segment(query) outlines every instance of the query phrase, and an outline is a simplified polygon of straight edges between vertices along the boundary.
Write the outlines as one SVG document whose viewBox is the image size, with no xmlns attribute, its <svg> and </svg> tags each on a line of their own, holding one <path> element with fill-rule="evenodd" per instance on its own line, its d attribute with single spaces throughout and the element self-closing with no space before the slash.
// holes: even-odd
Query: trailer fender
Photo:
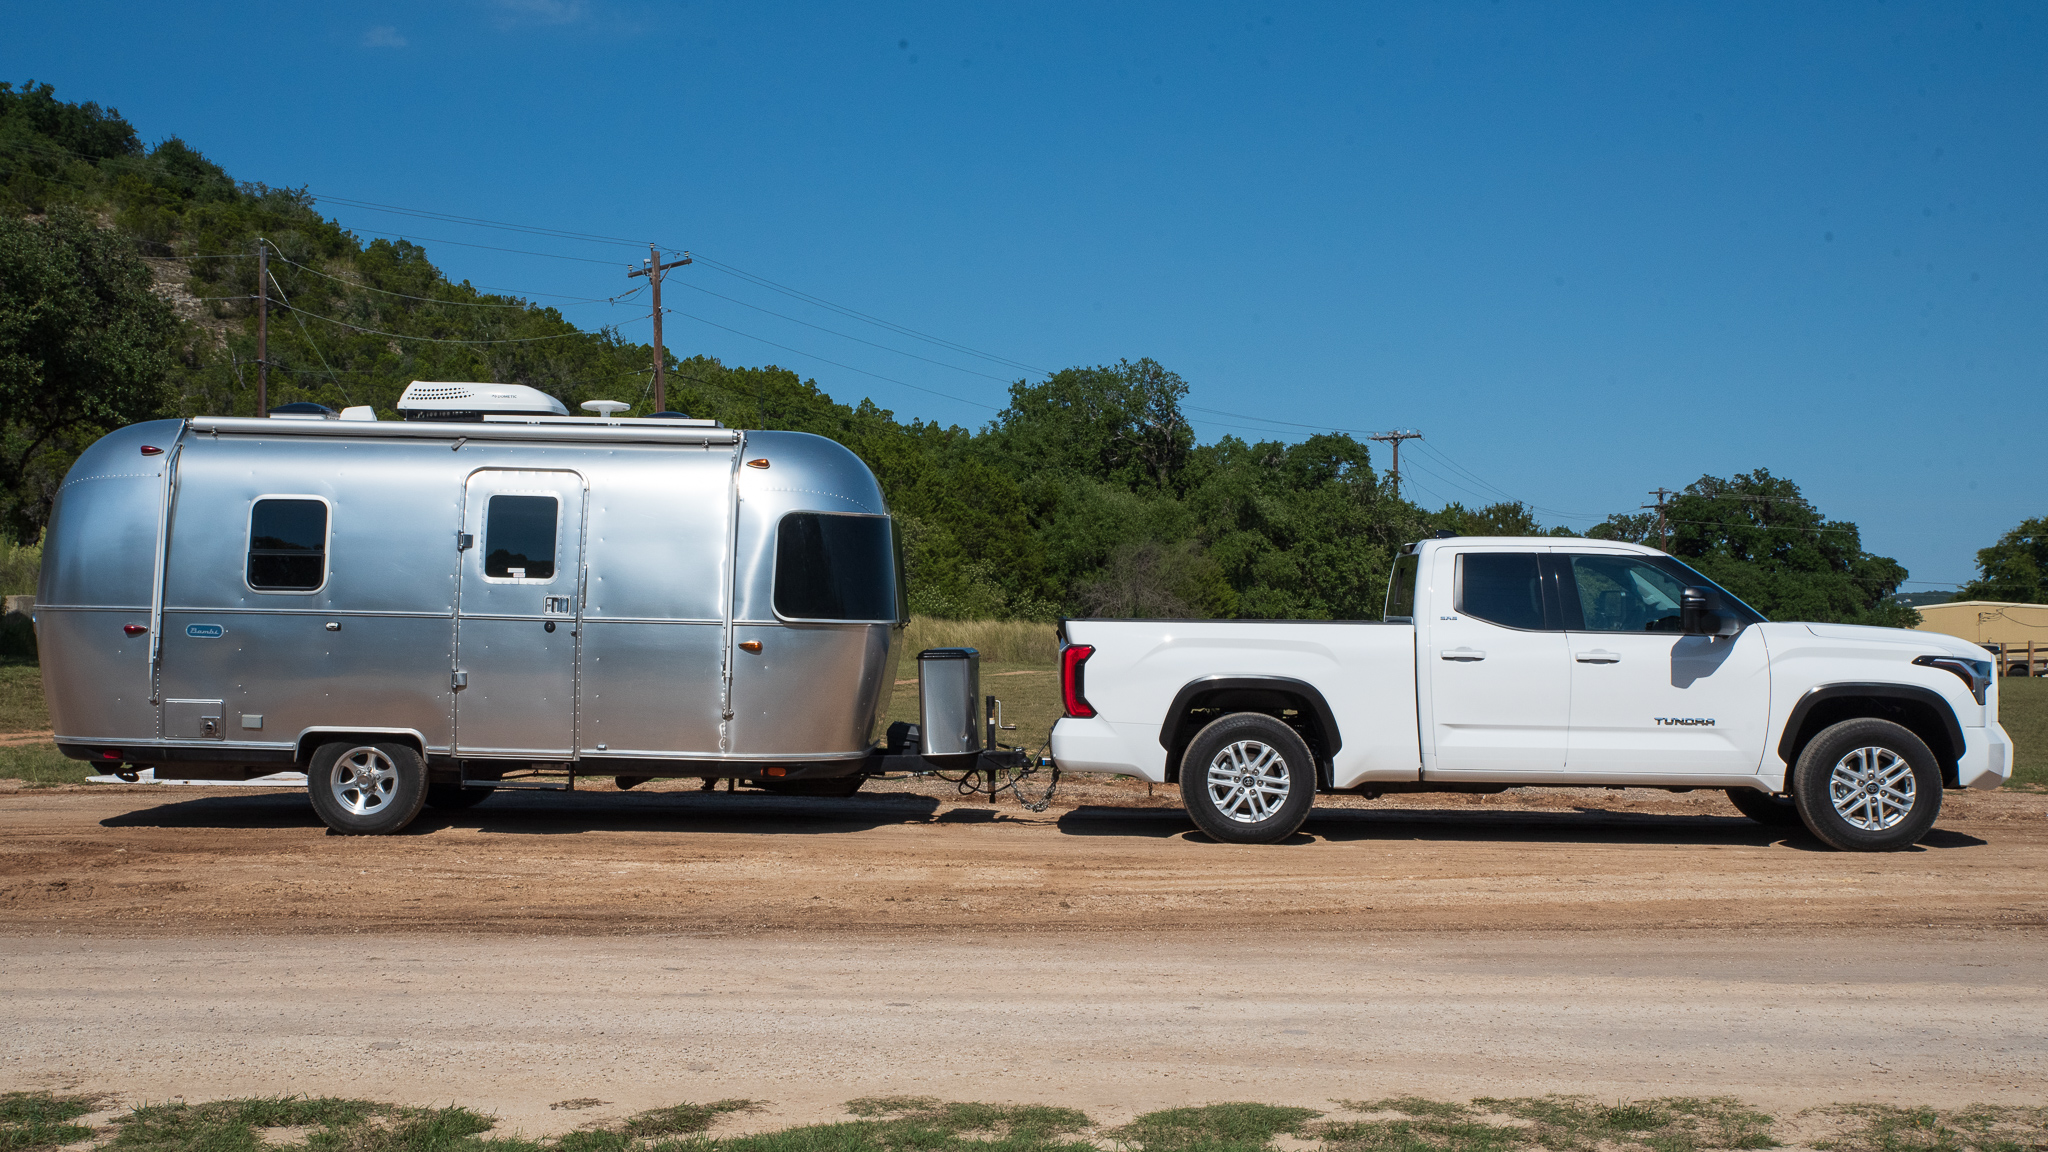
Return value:
<svg viewBox="0 0 2048 1152">
<path fill-rule="evenodd" d="M 310 727 L 301 731 L 295 743 L 297 763 L 303 767 L 308 763 L 314 751 L 321 745 L 339 740 L 357 739 L 365 743 L 394 742 L 409 744 L 422 758 L 423 763 L 428 757 L 424 736 L 416 728 L 346 727 Z"/>
</svg>

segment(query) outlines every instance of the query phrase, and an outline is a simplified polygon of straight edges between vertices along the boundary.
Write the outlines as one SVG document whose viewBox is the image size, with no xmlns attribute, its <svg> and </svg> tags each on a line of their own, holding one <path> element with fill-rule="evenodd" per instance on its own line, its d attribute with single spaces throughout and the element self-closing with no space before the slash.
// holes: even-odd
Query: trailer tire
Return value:
<svg viewBox="0 0 2048 1152">
<path fill-rule="evenodd" d="M 403 743 L 366 743 L 339 741 L 323 745 L 313 754 L 307 771 L 309 796 L 316 813 L 333 831 L 347 835 L 384 835 L 401 831 L 417 817 L 427 797 L 426 769 L 415 749 Z"/>
<path fill-rule="evenodd" d="M 464 785 L 456 783 L 429 783 L 426 788 L 425 806 L 448 811 L 470 808 L 494 794 L 495 788 L 491 786 Z"/>
<path fill-rule="evenodd" d="M 1763 825 L 1775 827 L 1801 826 L 1801 819 L 1795 801 L 1788 796 L 1781 796 L 1746 787 L 1727 789 L 1728 798 L 1743 815 Z"/>
<path fill-rule="evenodd" d="M 1241 712 L 1223 716 L 1202 728 L 1189 744 L 1182 761 L 1180 784 L 1187 814 L 1204 833 L 1225 843 L 1275 843 L 1294 834 L 1305 820 L 1313 804 L 1317 781 L 1314 758 L 1301 736 L 1281 720 L 1263 713 Z"/>
<path fill-rule="evenodd" d="M 1793 771 L 1791 791 L 1804 824 L 1815 836 L 1835 848 L 1847 851 L 1892 851 L 1910 847 L 1932 828 L 1941 807 L 1943 782 L 1939 766 L 1925 743 L 1909 729 L 1887 720 L 1866 717 L 1842 721 L 1820 732 L 1803 748 Z"/>
</svg>

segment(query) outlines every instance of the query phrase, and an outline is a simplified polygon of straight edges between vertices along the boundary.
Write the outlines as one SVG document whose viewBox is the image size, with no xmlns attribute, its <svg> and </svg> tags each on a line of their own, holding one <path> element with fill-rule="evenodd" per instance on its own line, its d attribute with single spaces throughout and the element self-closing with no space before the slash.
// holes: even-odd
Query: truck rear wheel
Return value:
<svg viewBox="0 0 2048 1152">
<path fill-rule="evenodd" d="M 1742 814 L 1766 826 L 1800 826 L 1801 820 L 1796 804 L 1790 797 L 1768 793 L 1752 788 L 1743 787 L 1727 789 L 1728 798 Z"/>
<path fill-rule="evenodd" d="M 1943 782 L 1933 754 L 1916 734 L 1900 725 L 1873 717 L 1838 722 L 1813 738 L 1801 752 L 1793 773 L 1792 794 L 1804 823 L 1815 836 L 1837 849 L 1852 851 L 1889 851 L 1909 847 L 1930 830 L 1940 810 Z"/>
<path fill-rule="evenodd" d="M 1248 712 L 1225 715 L 1202 728 L 1188 746 L 1181 763 L 1180 782 L 1185 808 L 1198 827 L 1213 838 L 1227 843 L 1274 843 L 1298 831 L 1313 805 L 1316 782 L 1314 759 L 1305 742 L 1292 728 L 1270 715 Z"/>
<path fill-rule="evenodd" d="M 423 807 L 427 791 L 425 766 L 417 752 L 403 743 L 358 743 L 342 741 L 322 745 L 312 756 L 307 773 L 310 800 L 317 814 L 334 831 L 350 835 L 378 835 L 395 833 L 410 824 Z"/>
</svg>

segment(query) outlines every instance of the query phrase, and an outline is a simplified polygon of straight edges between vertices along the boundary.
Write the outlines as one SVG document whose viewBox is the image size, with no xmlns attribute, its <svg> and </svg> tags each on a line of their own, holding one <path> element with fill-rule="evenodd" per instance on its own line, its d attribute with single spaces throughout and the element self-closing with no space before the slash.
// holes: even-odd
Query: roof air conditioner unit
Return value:
<svg viewBox="0 0 2048 1152">
<path fill-rule="evenodd" d="M 513 384 L 414 381 L 406 389 L 395 406 L 404 419 L 414 421 L 461 422 L 480 422 L 487 415 L 568 416 L 568 410 L 559 400 L 532 387 Z"/>
</svg>

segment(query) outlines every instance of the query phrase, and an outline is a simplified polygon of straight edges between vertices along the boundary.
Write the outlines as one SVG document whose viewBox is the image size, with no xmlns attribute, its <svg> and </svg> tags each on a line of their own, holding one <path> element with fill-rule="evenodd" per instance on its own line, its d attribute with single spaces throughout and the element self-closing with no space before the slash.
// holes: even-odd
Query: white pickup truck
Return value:
<svg viewBox="0 0 2048 1152">
<path fill-rule="evenodd" d="M 1944 787 L 1996 788 L 2010 776 L 2011 741 L 1997 722 L 1997 685 L 1989 652 L 1965 641 L 1927 632 L 1830 624 L 1773 623 L 1671 555 L 1626 543 L 1576 539 L 1445 537 L 1406 546 L 1393 567 L 1384 622 L 1066 619 L 1060 627 L 1064 714 L 1051 731 L 1052 760 L 1064 771 L 1124 774 L 1180 786 L 1190 818 L 1216 840 L 1267 844 L 1296 833 L 1318 793 L 1489 792 L 1530 785 L 1723 788 L 1743 813 L 1768 824 L 1803 824 L 1822 841 L 1844 850 L 1891 850 L 1912 844 L 1934 824 Z"/>
</svg>

